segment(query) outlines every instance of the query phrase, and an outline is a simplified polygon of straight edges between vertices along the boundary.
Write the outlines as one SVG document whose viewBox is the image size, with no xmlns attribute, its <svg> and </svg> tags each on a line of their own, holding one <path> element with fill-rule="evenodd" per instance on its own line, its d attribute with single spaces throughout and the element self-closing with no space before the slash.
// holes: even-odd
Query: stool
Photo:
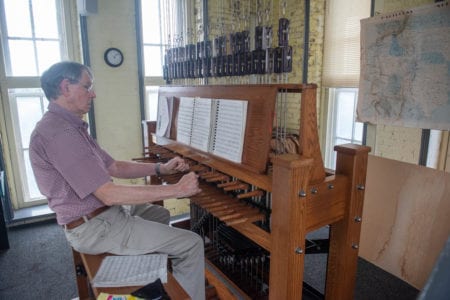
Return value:
<svg viewBox="0 0 450 300">
<path fill-rule="evenodd" d="M 106 288 L 104 287 L 93 287 L 91 283 L 101 265 L 103 258 L 109 255 L 114 255 L 112 254 L 106 254 L 92 255 L 81 253 L 72 249 L 77 281 L 77 285 L 79 296 L 79 300 L 96 299 L 100 293 L 117 294 L 122 295 L 129 294 L 143 286 L 111 287 Z M 172 300 L 189 300 L 190 297 L 169 271 L 167 274 L 167 283 L 164 283 L 165 290 Z"/>
</svg>

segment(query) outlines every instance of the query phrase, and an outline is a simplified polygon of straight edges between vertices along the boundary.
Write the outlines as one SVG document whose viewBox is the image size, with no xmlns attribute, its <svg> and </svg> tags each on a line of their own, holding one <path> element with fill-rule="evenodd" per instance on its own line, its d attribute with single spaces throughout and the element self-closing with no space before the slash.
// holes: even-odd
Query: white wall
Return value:
<svg viewBox="0 0 450 300">
<path fill-rule="evenodd" d="M 138 76 L 134 0 L 122 1 L 98 0 L 98 14 L 87 16 L 88 39 L 91 64 L 95 78 L 94 84 L 97 97 L 95 101 L 95 115 L 97 138 L 100 145 L 116 159 L 121 160 L 128 160 L 142 155 L 142 147 Z M 104 61 L 103 57 L 105 50 L 110 47 L 120 48 L 124 55 L 124 62 L 120 67 L 116 68 L 109 67 Z"/>
</svg>

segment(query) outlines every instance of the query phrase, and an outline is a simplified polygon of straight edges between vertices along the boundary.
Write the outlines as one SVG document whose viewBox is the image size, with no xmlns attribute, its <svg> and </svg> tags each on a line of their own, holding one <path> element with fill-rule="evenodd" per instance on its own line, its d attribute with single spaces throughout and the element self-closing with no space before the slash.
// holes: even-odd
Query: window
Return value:
<svg viewBox="0 0 450 300">
<path fill-rule="evenodd" d="M 446 149 L 443 149 L 442 153 L 440 148 L 442 143 L 443 131 L 439 130 L 430 130 L 430 135 L 427 150 L 427 155 L 426 166 L 431 168 L 438 169 L 445 169 L 443 168 L 445 167 L 440 165 L 440 156 L 445 156 Z"/>
<path fill-rule="evenodd" d="M 187 32 L 185 29 L 185 13 L 187 4 L 194 1 L 168 0 L 141 0 L 142 43 L 144 60 L 145 72 L 146 77 L 163 77 L 164 54 L 166 49 L 174 45 L 185 45 Z"/>
<path fill-rule="evenodd" d="M 193 42 L 193 31 L 191 27 L 192 23 L 191 19 L 194 12 L 193 6 L 195 1 L 191 0 L 141 0 L 142 44 L 146 77 L 163 77 L 163 72 L 164 56 L 166 48 L 180 47 Z"/>
<path fill-rule="evenodd" d="M 145 75 L 146 77 L 150 76 L 161 77 L 163 76 L 162 71 L 164 50 L 168 43 L 163 32 L 163 28 L 162 24 L 164 24 L 162 19 L 163 15 L 163 5 L 166 1 L 145 0 L 141 0 L 142 32 L 142 37 Z"/>
<path fill-rule="evenodd" d="M 363 123 L 356 122 L 356 108 L 358 92 L 358 89 L 354 88 L 331 88 L 329 91 L 329 101 L 327 123 L 327 136 L 325 149 L 325 166 L 331 169 L 335 169 L 336 157 L 336 153 L 333 146 L 347 143 L 362 144 L 363 132 Z"/>
<path fill-rule="evenodd" d="M 158 93 L 159 87 L 157 86 L 147 86 L 146 89 L 146 97 L 147 101 L 146 110 L 145 116 L 146 114 L 146 120 L 151 121 L 156 121 L 157 119 L 158 99 Z"/>
<path fill-rule="evenodd" d="M 145 96 L 145 119 L 149 121 L 155 121 L 157 112 L 158 100 L 158 86 L 163 84 L 163 74 L 164 54 L 165 50 L 168 46 L 167 35 L 164 31 L 164 12 L 168 8 L 164 6 L 171 1 L 156 0 L 141 0 L 142 48 L 144 68 Z"/>
<path fill-rule="evenodd" d="M 58 18 L 61 14 L 61 8 L 58 1 L 52 0 L 3 0 L 3 12 L 4 16 L 2 24 L 4 35 L 2 36 L 3 42 L 6 72 L 6 76 L 38 76 L 42 71 L 46 69 L 53 63 L 60 60 L 65 51 L 62 47 L 65 43 L 61 43 L 61 23 Z"/>
<path fill-rule="evenodd" d="M 33 175 L 29 158 L 29 142 L 30 136 L 36 124 L 40 119 L 46 110 L 47 104 L 40 89 L 11 89 L 10 91 L 9 98 L 11 103 L 12 117 L 13 124 L 18 124 L 14 127 L 15 131 L 15 142 L 18 154 L 18 163 L 22 181 L 22 190 L 26 196 L 24 200 L 26 202 L 30 202 L 43 199 L 43 198 L 38 189 Z"/>
<path fill-rule="evenodd" d="M 191 0 L 187 1 L 181 0 L 140 0 L 140 15 L 143 65 L 144 73 L 145 97 L 144 103 L 145 109 L 145 120 L 156 120 L 158 87 L 165 84 L 163 77 L 164 54 L 166 50 L 174 45 L 183 45 L 187 42 L 186 37 L 193 31 L 186 29 L 190 21 L 185 21 L 191 16 L 193 11 L 189 12 L 195 2 Z"/>
<path fill-rule="evenodd" d="M 334 169 L 336 161 L 334 146 L 346 143 L 362 144 L 363 132 L 363 124 L 355 121 L 358 90 L 360 67 L 360 20 L 370 16 L 370 0 L 336 0 L 327 2 L 325 20 L 324 49 L 323 79 L 322 83 L 328 95 L 328 109 L 324 159 L 326 168 Z"/>
<path fill-rule="evenodd" d="M 39 193 L 31 168 L 28 155 L 29 139 L 36 122 L 41 118 L 46 109 L 48 102 L 40 88 L 39 75 L 54 63 L 71 57 L 66 37 L 71 33 L 67 25 L 70 24 L 70 10 L 75 8 L 71 1 L 55 0 L 0 0 L 1 57 L 3 61 L 0 76 L 2 78 L 0 87 L 3 106 L 0 112 L 5 121 L 5 125 L 2 129 L 2 140 L 9 149 L 10 159 L 5 161 L 12 171 L 8 179 L 10 188 L 13 192 L 12 200 L 15 208 L 20 208 L 45 203 L 46 199 Z"/>
</svg>

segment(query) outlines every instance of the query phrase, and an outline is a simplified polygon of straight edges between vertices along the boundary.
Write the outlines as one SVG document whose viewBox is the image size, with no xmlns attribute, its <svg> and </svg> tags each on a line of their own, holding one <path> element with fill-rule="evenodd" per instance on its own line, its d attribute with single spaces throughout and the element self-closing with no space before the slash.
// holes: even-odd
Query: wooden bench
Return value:
<svg viewBox="0 0 450 300">
<path fill-rule="evenodd" d="M 122 295 L 129 294 L 142 286 L 117 287 L 115 288 L 98 288 L 91 286 L 90 282 L 95 276 L 99 268 L 104 257 L 111 254 L 92 255 L 80 253 L 74 250 L 73 251 L 73 255 L 76 274 L 78 292 L 80 300 L 95 299 L 103 292 L 104 293 Z M 189 295 L 186 292 L 176 280 L 170 272 L 168 272 L 168 282 L 164 284 L 164 288 L 172 300 L 186 300 L 190 299 Z"/>
</svg>

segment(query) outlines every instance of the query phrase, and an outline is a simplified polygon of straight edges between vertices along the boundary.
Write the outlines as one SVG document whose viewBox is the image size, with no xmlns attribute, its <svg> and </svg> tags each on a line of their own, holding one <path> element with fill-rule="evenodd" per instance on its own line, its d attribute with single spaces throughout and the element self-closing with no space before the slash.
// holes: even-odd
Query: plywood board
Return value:
<svg viewBox="0 0 450 300">
<path fill-rule="evenodd" d="M 427 280 L 436 261 L 450 233 L 450 174 L 448 173 L 424 167 L 369 155 L 368 166 L 359 255 L 365 259 L 407 282 L 418 289 L 422 289 Z"/>
</svg>

